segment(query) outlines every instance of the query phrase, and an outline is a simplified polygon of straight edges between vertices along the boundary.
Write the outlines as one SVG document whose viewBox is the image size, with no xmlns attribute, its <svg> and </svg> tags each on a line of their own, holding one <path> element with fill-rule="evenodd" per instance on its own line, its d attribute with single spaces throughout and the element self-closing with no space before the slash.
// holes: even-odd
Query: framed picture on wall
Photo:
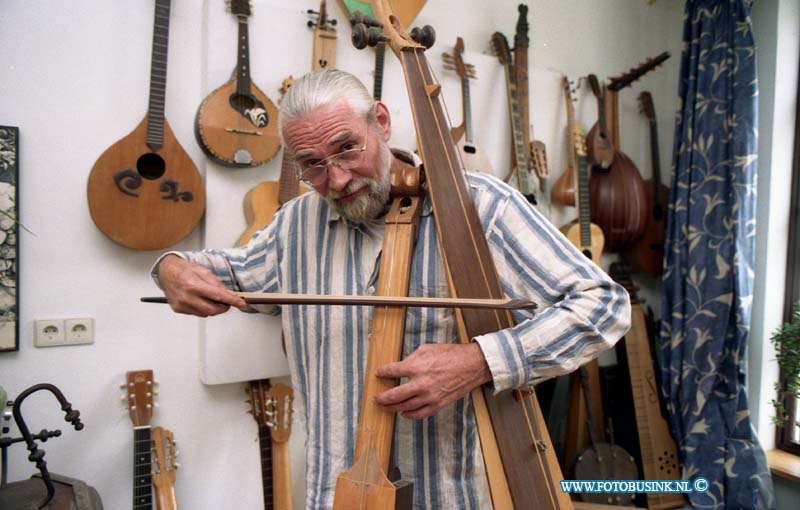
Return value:
<svg viewBox="0 0 800 510">
<path fill-rule="evenodd" d="M 0 126 L 0 351 L 14 351 L 19 349 L 18 304 L 18 266 L 17 262 L 18 244 L 18 209 L 16 205 L 18 170 L 18 139 L 19 131 L 17 127 Z"/>
</svg>

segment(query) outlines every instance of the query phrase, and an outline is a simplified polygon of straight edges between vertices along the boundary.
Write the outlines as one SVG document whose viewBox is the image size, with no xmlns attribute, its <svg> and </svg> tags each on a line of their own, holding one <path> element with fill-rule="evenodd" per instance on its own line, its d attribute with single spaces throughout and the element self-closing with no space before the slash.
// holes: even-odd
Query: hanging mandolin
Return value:
<svg viewBox="0 0 800 510">
<path fill-rule="evenodd" d="M 238 28 L 237 51 L 237 65 L 230 80 L 207 96 L 199 107 L 195 121 L 195 136 L 200 146 L 209 158 L 220 164 L 233 167 L 254 167 L 270 161 L 276 154 L 280 147 L 277 125 L 277 109 L 267 96 L 252 82 L 250 71 L 248 21 L 251 11 L 248 0 L 229 0 L 228 4 L 231 13 L 237 18 Z"/>
</svg>

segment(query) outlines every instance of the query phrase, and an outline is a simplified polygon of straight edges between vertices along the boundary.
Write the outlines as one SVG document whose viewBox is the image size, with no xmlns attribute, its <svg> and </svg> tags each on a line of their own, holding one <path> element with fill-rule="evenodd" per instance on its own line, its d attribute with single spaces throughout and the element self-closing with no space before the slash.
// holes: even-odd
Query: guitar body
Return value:
<svg viewBox="0 0 800 510">
<path fill-rule="evenodd" d="M 277 124 L 278 113 L 276 107 L 264 93 L 254 84 L 250 83 L 250 94 L 238 94 L 236 78 L 233 78 L 207 96 L 198 109 L 195 121 L 195 134 L 199 144 L 208 157 L 220 164 L 228 166 L 245 167 L 258 166 L 271 160 L 276 154 L 280 146 Z"/>
<path fill-rule="evenodd" d="M 599 266 L 600 264 L 600 259 L 604 246 L 604 238 L 603 233 L 599 226 L 593 223 L 590 224 L 590 242 L 587 244 L 581 242 L 580 222 L 576 221 L 561 227 L 560 230 L 574 246 L 578 248 L 585 256 Z"/>
<path fill-rule="evenodd" d="M 452 137 L 456 144 L 463 162 L 465 171 L 470 172 L 481 172 L 490 174 L 494 174 L 492 166 L 487 154 L 476 144 L 466 140 L 465 130 L 462 125 L 452 129 L 451 132 Z"/>
<path fill-rule="evenodd" d="M 163 120 L 163 143 L 160 149 L 151 150 L 146 143 L 147 117 L 132 132 L 108 148 L 96 161 L 89 176 L 87 190 L 90 213 L 95 224 L 105 235 L 120 245 L 137 250 L 158 250 L 174 245 L 191 233 L 203 216 L 206 198 L 203 180 L 192 161 L 175 137 L 167 121 Z"/>
<path fill-rule="evenodd" d="M 659 200 L 655 200 L 654 190 L 655 186 L 651 179 L 644 182 L 647 193 L 647 202 L 650 208 L 645 230 L 643 235 L 624 255 L 625 259 L 631 266 L 632 271 L 648 273 L 655 276 L 662 274 L 663 270 L 665 230 L 667 215 L 666 204 L 668 203 L 669 191 L 668 187 L 658 183 L 659 193 Z"/>
</svg>

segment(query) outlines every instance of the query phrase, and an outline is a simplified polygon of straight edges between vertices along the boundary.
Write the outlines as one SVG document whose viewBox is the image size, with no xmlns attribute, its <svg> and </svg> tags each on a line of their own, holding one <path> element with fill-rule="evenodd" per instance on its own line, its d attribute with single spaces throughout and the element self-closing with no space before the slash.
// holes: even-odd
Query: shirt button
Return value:
<svg viewBox="0 0 800 510">
<path fill-rule="evenodd" d="M 374 286 L 370 286 L 367 290 L 367 293 L 371 295 L 373 295 L 375 292 L 375 288 Z"/>
</svg>

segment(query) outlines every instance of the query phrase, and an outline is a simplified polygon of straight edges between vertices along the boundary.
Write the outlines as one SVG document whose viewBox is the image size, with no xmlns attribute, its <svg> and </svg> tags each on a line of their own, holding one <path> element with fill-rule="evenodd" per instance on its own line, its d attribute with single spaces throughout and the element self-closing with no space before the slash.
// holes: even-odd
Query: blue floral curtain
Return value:
<svg viewBox="0 0 800 510">
<path fill-rule="evenodd" d="M 764 453 L 752 429 L 745 390 L 746 347 L 751 315 L 755 232 L 757 125 L 757 88 L 755 51 L 750 14 L 752 0 L 688 0 L 685 8 L 682 62 L 679 89 L 680 103 L 676 121 L 672 179 L 666 245 L 661 336 L 663 389 L 670 415 L 670 423 L 679 448 L 685 478 L 706 477 L 710 490 L 689 495 L 694 508 L 747 509 L 775 508 L 772 482 Z"/>
</svg>

